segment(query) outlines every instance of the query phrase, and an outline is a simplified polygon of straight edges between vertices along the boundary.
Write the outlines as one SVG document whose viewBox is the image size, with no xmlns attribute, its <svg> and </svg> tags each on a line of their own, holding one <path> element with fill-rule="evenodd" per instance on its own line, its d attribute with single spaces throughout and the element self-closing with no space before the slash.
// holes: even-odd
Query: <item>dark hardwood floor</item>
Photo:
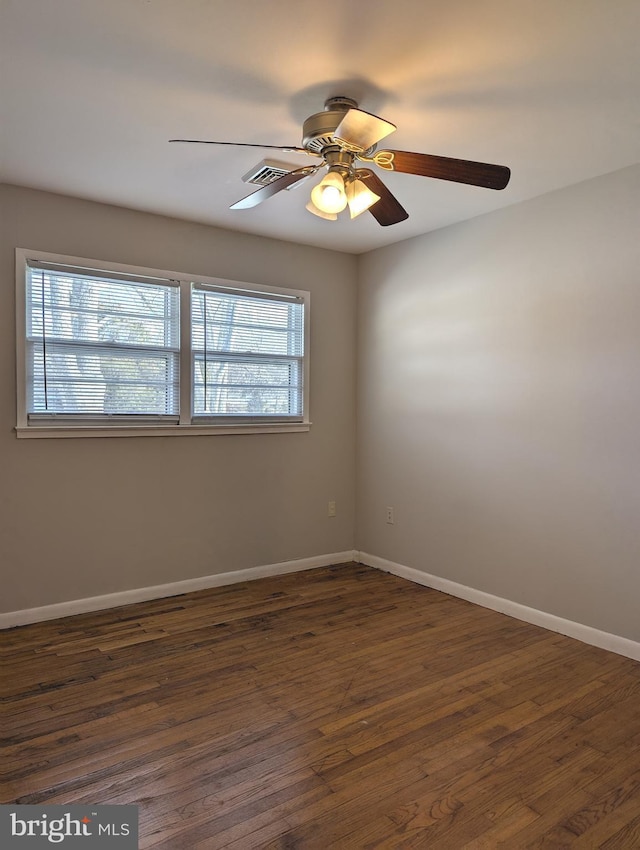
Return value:
<svg viewBox="0 0 640 850">
<path fill-rule="evenodd" d="M 141 848 L 160 850 L 236 850 L 291 848 L 314 850 L 513 848 L 640 848 L 640 664 L 360 565 L 351 564 L 267 579 L 13 629 L 0 635 L 4 651 L 3 711 L 7 730 L 2 757 L 4 803 L 136 803 L 140 806 Z"/>
</svg>

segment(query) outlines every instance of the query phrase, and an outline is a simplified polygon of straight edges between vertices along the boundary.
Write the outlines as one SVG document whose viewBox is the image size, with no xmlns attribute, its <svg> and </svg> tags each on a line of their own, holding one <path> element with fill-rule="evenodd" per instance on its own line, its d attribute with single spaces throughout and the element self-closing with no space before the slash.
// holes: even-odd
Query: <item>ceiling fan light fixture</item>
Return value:
<svg viewBox="0 0 640 850">
<path fill-rule="evenodd" d="M 345 184 L 342 175 L 337 171 L 330 170 L 314 188 L 311 193 L 311 200 L 316 208 L 325 213 L 336 214 L 342 211 L 347 206 L 347 196 L 345 190 Z"/>
<path fill-rule="evenodd" d="M 348 183 L 346 190 L 347 200 L 349 208 L 351 220 L 367 210 L 380 200 L 380 196 L 371 191 L 362 180 L 356 178 Z"/>
<path fill-rule="evenodd" d="M 309 200 L 306 206 L 307 210 L 315 215 L 320 218 L 327 220 L 335 221 L 338 217 L 336 213 L 329 213 L 325 212 L 319 208 L 314 204 L 313 200 Z"/>
</svg>

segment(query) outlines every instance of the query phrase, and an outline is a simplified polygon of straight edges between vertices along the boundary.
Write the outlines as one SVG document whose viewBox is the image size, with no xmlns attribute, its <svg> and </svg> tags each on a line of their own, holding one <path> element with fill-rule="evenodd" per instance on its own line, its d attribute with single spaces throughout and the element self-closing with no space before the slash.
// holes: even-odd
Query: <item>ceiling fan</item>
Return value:
<svg viewBox="0 0 640 850">
<path fill-rule="evenodd" d="M 327 172 L 312 191 L 307 209 L 319 217 L 332 220 L 348 206 L 352 219 L 367 209 L 382 227 L 396 224 L 408 218 L 408 213 L 370 167 L 374 165 L 383 170 L 407 173 L 499 190 L 505 188 L 510 178 L 510 169 L 504 166 L 390 149 L 377 150 L 378 143 L 395 130 L 396 126 L 377 116 L 361 110 L 353 99 L 341 96 L 328 98 L 323 111 L 310 116 L 303 124 L 302 147 L 172 138 L 170 142 L 252 147 L 307 154 L 317 157 L 320 161 L 288 172 L 233 204 L 230 209 L 249 209 L 324 168 Z"/>
</svg>

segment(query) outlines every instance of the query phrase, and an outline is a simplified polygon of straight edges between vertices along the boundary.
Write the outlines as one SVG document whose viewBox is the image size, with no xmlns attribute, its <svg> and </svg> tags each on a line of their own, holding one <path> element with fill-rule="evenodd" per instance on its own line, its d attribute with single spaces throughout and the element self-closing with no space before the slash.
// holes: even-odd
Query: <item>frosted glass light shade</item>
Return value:
<svg viewBox="0 0 640 850">
<path fill-rule="evenodd" d="M 336 214 L 344 209 L 347 204 L 347 197 L 345 191 L 344 181 L 342 177 L 339 173 L 330 171 L 311 192 L 311 199 L 316 208 L 326 213 Z"/>
<path fill-rule="evenodd" d="M 310 201 L 306 205 L 306 209 L 310 212 L 319 217 L 328 220 L 337 220 L 337 213 L 327 213 L 317 207 L 312 200 L 308 200 Z"/>
<path fill-rule="evenodd" d="M 367 210 L 381 198 L 368 188 L 363 181 L 356 179 L 347 184 L 346 193 L 351 219 L 355 218 L 363 212 Z"/>
</svg>

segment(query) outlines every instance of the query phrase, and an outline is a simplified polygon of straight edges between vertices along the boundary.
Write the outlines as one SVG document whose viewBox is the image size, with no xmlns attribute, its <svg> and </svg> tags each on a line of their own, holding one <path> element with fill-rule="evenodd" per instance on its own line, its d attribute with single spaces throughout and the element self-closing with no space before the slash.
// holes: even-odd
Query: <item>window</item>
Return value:
<svg viewBox="0 0 640 850">
<path fill-rule="evenodd" d="M 54 417 L 85 419 L 108 416 L 165 417 L 177 423 L 179 413 L 179 289 L 174 285 L 98 276 L 94 273 L 32 262 L 28 266 L 26 290 L 27 411 L 31 422 Z"/>
<path fill-rule="evenodd" d="M 18 436 L 117 435 L 305 430 L 309 426 L 307 415 L 308 375 L 307 341 L 309 293 L 264 287 L 17 250 L 18 324 Z"/>
<path fill-rule="evenodd" d="M 194 287 L 191 299 L 191 328 L 193 359 L 193 413 L 197 418 L 222 416 L 261 417 L 301 417 L 303 410 L 303 379 L 304 311 L 301 302 L 267 295 L 212 290 L 204 287 Z"/>
</svg>

